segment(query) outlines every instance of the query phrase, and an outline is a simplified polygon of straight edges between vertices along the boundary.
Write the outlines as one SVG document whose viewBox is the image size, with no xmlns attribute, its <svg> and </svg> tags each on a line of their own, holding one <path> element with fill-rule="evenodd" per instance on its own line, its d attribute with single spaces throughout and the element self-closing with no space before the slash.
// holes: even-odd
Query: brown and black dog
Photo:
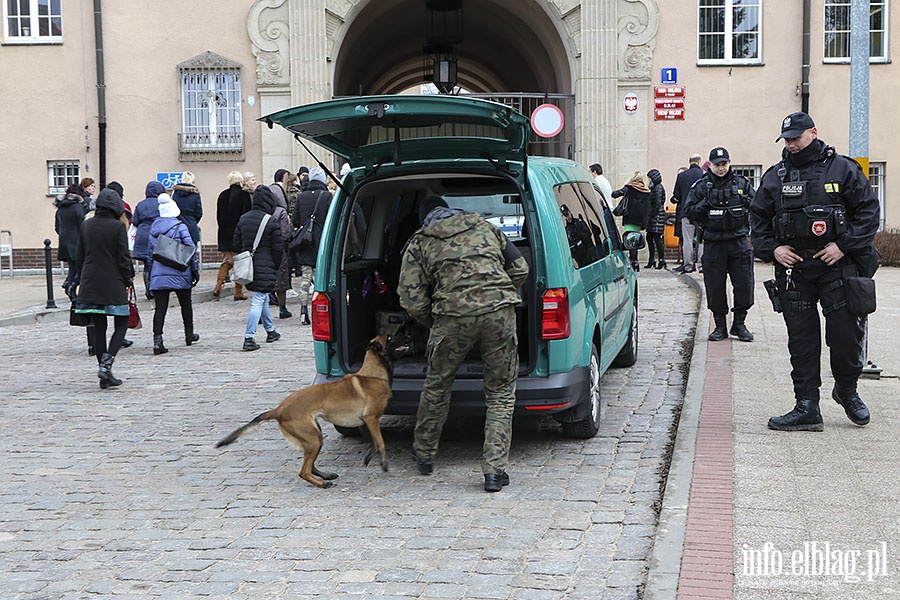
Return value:
<svg viewBox="0 0 900 600">
<path fill-rule="evenodd" d="M 262 413 L 215 444 L 217 448 L 233 443 L 239 438 L 256 430 L 263 421 L 276 420 L 285 439 L 303 451 L 303 461 L 299 476 L 312 484 L 322 488 L 330 487 L 337 474 L 320 472 L 314 464 L 322 446 L 322 430 L 316 418 L 320 416 L 335 425 L 350 428 L 366 426 L 372 441 L 372 446 L 364 458 L 364 465 L 368 465 L 375 452 L 379 453 L 383 472 L 388 470 L 384 443 L 380 427 L 380 419 L 391 397 L 392 361 L 411 352 L 408 336 L 379 336 L 369 342 L 362 366 L 358 372 L 347 374 L 339 380 L 306 387 L 291 394 L 276 408 Z"/>
</svg>

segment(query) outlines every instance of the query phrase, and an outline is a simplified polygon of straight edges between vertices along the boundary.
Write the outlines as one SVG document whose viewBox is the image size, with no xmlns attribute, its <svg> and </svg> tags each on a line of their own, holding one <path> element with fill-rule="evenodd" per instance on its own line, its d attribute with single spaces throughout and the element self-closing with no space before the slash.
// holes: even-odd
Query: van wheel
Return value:
<svg viewBox="0 0 900 600">
<path fill-rule="evenodd" d="M 359 427 L 346 427 L 342 426 L 334 425 L 335 430 L 343 436 L 346 437 L 359 437 L 362 435 Z"/>
<path fill-rule="evenodd" d="M 627 341 L 612 363 L 613 367 L 629 367 L 634 365 L 637 359 L 638 345 L 638 306 L 637 297 L 635 297 L 628 337 Z"/>
<path fill-rule="evenodd" d="M 602 414 L 602 404 L 600 380 L 600 361 L 596 345 L 592 343 L 589 370 L 589 390 L 584 402 L 589 404 L 587 415 L 584 419 L 578 421 L 561 423 L 563 434 L 571 438 L 588 439 L 594 437 L 599 431 Z"/>
</svg>

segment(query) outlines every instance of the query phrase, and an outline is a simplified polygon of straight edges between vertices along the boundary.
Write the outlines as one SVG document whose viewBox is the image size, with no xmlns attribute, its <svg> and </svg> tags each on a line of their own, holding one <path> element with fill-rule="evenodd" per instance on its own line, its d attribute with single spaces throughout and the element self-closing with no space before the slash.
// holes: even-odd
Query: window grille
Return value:
<svg viewBox="0 0 900 600">
<path fill-rule="evenodd" d="M 761 62 L 761 54 L 760 47 L 762 0 L 699 0 L 698 25 L 698 60 L 700 64 L 757 64 Z"/>
<path fill-rule="evenodd" d="M 62 23 L 61 0 L 6 0 L 3 4 L 3 34 L 5 43 L 62 43 Z"/>
<path fill-rule="evenodd" d="M 63 160 L 59 161 L 48 161 L 47 165 L 48 169 L 48 196 L 54 196 L 65 193 L 66 190 L 70 185 L 79 183 L 81 178 L 80 173 L 80 163 L 76 160 Z"/>
<path fill-rule="evenodd" d="M 824 57 L 826 62 L 849 62 L 850 58 L 851 12 L 851 0 L 825 0 L 824 9 Z M 886 0 L 870 0 L 869 45 L 870 62 L 886 62 L 888 44 L 887 14 L 888 6 Z"/>
<path fill-rule="evenodd" d="M 179 66 L 181 80 L 182 102 L 182 127 L 179 137 L 180 161 L 239 160 L 243 159 L 242 102 L 239 64 L 209 52 Z"/>
</svg>

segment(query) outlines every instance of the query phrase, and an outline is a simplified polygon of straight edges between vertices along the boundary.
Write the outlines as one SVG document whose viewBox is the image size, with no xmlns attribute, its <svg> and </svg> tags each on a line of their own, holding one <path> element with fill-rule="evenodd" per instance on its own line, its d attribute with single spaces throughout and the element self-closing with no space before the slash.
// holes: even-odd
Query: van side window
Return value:
<svg viewBox="0 0 900 600">
<path fill-rule="evenodd" d="M 597 261 L 599 257 L 590 224 L 585 217 L 586 212 L 581 199 L 581 195 L 575 183 L 567 183 L 554 186 L 555 196 L 559 207 L 561 219 L 565 229 L 572 258 L 576 268 L 582 268 Z"/>
<path fill-rule="evenodd" d="M 585 209 L 586 219 L 594 237 L 594 241 L 597 249 L 598 259 L 603 258 L 609 254 L 610 252 L 607 230 L 602 216 L 604 203 L 602 194 L 597 191 L 593 185 L 581 182 L 576 185 L 578 191 Z"/>
</svg>

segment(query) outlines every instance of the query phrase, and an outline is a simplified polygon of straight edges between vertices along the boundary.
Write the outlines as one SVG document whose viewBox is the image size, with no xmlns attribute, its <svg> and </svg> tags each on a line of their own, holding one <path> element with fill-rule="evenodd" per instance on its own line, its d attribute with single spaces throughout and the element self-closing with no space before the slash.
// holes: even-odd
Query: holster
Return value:
<svg viewBox="0 0 900 600">
<path fill-rule="evenodd" d="M 782 307 L 778 291 L 776 279 L 771 279 L 764 281 L 764 286 L 771 302 L 773 306 L 773 310 L 777 313 L 782 313 Z"/>
</svg>

